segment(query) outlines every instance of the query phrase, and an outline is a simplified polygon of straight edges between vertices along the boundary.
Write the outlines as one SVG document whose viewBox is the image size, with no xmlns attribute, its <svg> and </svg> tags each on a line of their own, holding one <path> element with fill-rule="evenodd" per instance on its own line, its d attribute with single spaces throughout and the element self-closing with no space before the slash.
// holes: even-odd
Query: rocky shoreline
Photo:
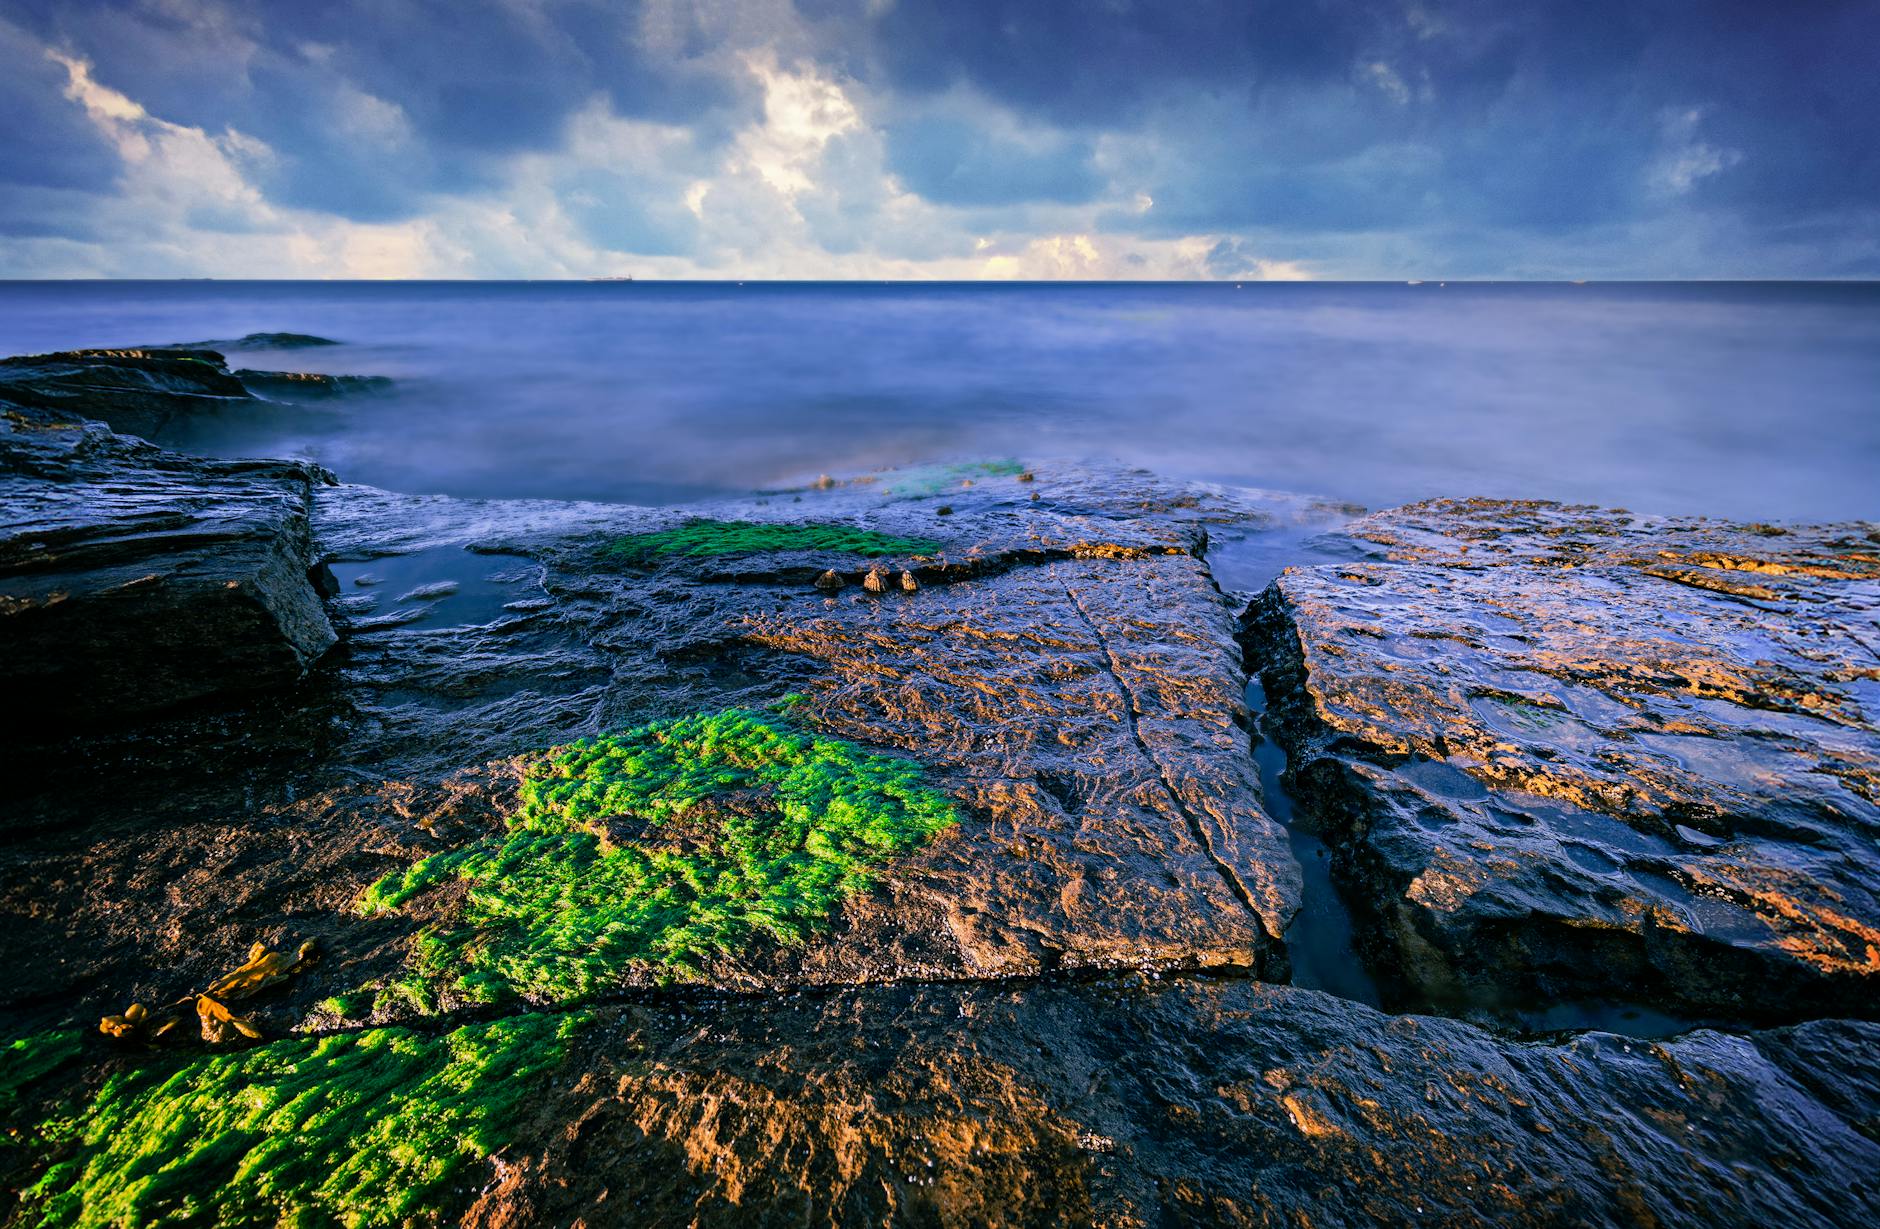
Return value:
<svg viewBox="0 0 1880 1229">
<path fill-rule="evenodd" d="M 133 438 L 184 416 L 376 391 L 338 376 L 245 372 L 210 343 L 0 360 L 0 651 L 10 704 L 0 908 L 21 953 L 0 1001 L 6 1224 L 876 1224 L 1867 1224 L 1880 1214 L 1880 528 L 1739 526 L 1529 502 L 1443 501 L 1362 517 L 1296 497 L 1173 482 L 1133 469 L 1000 461 L 899 470 L 679 509 L 414 497 L 349 485 L 306 463 L 206 460 Z M 1318 925 L 1290 823 L 1324 841 L 1335 897 L 1384 1010 L 1291 982 Z M 1238 549 L 1278 557 L 1322 529 L 1311 556 L 1251 596 L 1225 590 L 1214 563 Z M 1627 1034 L 1584 1027 L 1614 1004 L 1669 1022 Z M 1286 757 L 1272 798 L 1253 754 L 1263 738 Z"/>
</svg>

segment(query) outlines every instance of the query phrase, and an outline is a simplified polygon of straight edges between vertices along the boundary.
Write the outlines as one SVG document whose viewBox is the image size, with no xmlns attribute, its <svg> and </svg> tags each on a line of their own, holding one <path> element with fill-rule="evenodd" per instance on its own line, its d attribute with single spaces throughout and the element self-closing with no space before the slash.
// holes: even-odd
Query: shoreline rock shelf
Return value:
<svg viewBox="0 0 1880 1229">
<path fill-rule="evenodd" d="M 1864 1224 L 1880 1217 L 1880 1025 L 1874 1017 L 1879 663 L 1873 652 L 1880 550 L 1873 526 L 1746 528 L 1540 504 L 1434 502 L 1365 518 L 1242 611 L 1209 572 L 1212 540 L 1292 542 L 1329 512 L 1307 500 L 1162 480 L 1140 470 L 1009 461 L 932 466 L 679 509 L 406 496 L 339 484 L 313 465 L 190 458 L 83 421 L 84 379 L 3 406 L 0 646 L 12 694 L 30 697 L 10 750 L 39 769 L 6 779 L 0 910 L 22 953 L 0 998 L 0 1225 L 149 1224 L 191 1213 L 224 1223 L 699 1224 Z M 1296 804 L 1323 835 L 1387 1005 L 1473 1017 L 1395 1015 L 1286 983 L 1301 871 L 1261 792 L 1244 691 L 1260 675 Z M 322 957 L 256 983 L 214 1054 L 185 1029 L 76 1033 L 130 1003 L 162 1003 L 302 943 Z M 1523 1040 L 1491 1024 L 1572 996 L 1626 997 L 1721 1024 L 1660 1042 L 1595 1032 Z M 324 582 L 370 561 L 414 594 L 481 593 L 475 619 L 388 620 Z M 138 397 L 222 395 L 161 385 L 220 363 L 150 346 L 123 369 L 152 375 Z"/>
<path fill-rule="evenodd" d="M 1336 848 L 1335 870 L 1368 926 L 1373 958 L 1406 1006 L 1439 1007 L 1607 994 L 1706 1016 L 1775 1022 L 1838 1014 L 1880 1016 L 1880 670 L 1873 621 L 1880 608 L 1880 534 L 1873 525 L 1750 528 L 1544 504 L 1440 501 L 1355 522 L 1348 533 L 1381 549 L 1384 561 L 1318 566 L 1285 574 L 1257 602 L 1248 625 L 1298 794 Z"/>
<path fill-rule="evenodd" d="M 19 413 L 0 423 L 0 651 L 0 684 L 8 692 L 6 727 L 110 723 L 201 698 L 280 686 L 299 678 L 337 639 L 316 588 L 309 518 L 314 487 L 332 478 L 316 466 L 293 462 L 218 461 L 182 456 L 102 428 L 29 423 Z"/>
</svg>

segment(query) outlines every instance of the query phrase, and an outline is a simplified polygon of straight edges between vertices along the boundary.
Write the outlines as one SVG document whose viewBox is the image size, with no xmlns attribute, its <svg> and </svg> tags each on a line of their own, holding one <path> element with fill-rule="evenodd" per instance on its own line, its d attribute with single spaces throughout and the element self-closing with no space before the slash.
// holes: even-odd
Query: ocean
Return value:
<svg viewBox="0 0 1880 1229">
<path fill-rule="evenodd" d="M 221 455 L 298 455 L 321 461 L 347 480 L 412 492 L 661 503 L 791 485 L 815 478 L 941 458 L 1113 458 L 1179 477 L 1305 492 L 1375 508 L 1436 496 L 1532 497 L 1755 520 L 1880 519 L 1880 283 L 1401 284 L 177 282 L 0 282 L 0 353 L 195 341 L 277 330 L 321 334 L 345 344 L 291 353 L 232 353 L 233 365 L 393 376 L 399 391 L 287 413 L 227 412 L 160 442 Z"/>
</svg>

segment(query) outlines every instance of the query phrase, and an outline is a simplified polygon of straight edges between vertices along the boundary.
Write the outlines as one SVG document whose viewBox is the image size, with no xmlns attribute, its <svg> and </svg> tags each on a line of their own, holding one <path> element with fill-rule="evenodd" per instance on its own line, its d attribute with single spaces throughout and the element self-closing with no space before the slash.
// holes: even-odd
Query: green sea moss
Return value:
<svg viewBox="0 0 1880 1229">
<path fill-rule="evenodd" d="M 899 497 L 920 498 L 932 497 L 959 488 L 963 483 L 987 477 L 1016 476 L 1027 468 L 1019 461 L 1010 458 L 992 460 L 919 466 L 898 472 L 881 488 L 888 493 Z"/>
<path fill-rule="evenodd" d="M 810 522 L 791 524 L 726 521 L 696 518 L 673 528 L 619 538 L 603 551 L 609 559 L 633 567 L 646 567 L 670 557 L 697 558 L 745 555 L 779 551 L 811 551 L 850 554 L 869 558 L 929 555 L 941 549 L 942 543 L 931 539 L 899 537 L 843 524 Z"/>
<path fill-rule="evenodd" d="M 11 1126 L 27 1097 L 28 1089 L 51 1076 L 78 1057 L 83 1047 L 83 1033 L 75 1028 L 41 1033 L 18 1039 L 0 1047 L 0 1126 Z"/>
<path fill-rule="evenodd" d="M 663 980 L 692 977 L 712 954 L 735 952 L 758 935 L 795 945 L 821 925 L 841 899 L 868 888 L 882 864 L 921 845 L 958 821 L 947 796 L 923 784 L 919 766 L 844 741 L 803 732 L 778 714 L 730 710 L 658 722 L 559 748 L 533 765 L 507 834 L 434 856 L 372 886 L 361 901 L 364 913 L 394 909 L 453 878 L 469 887 L 456 924 L 421 933 L 413 949 L 414 970 L 472 999 L 497 1002 L 515 993 L 540 1002 L 569 1002 L 605 988 L 633 963 L 650 964 Z"/>
<path fill-rule="evenodd" d="M 183 1064 L 158 1063 L 110 1077 L 84 1114 L 63 1127 L 63 1155 L 23 1197 L 22 1222 L 46 1229 L 101 1229 L 158 1224 L 324 1226 L 391 1226 L 435 1205 L 448 1186 L 508 1141 L 518 1108 L 566 1053 L 568 1039 L 587 1021 L 585 1016 L 529 1014 L 428 1037 L 397 1028 L 280 1041 L 242 1052 L 203 1057 Z"/>
</svg>

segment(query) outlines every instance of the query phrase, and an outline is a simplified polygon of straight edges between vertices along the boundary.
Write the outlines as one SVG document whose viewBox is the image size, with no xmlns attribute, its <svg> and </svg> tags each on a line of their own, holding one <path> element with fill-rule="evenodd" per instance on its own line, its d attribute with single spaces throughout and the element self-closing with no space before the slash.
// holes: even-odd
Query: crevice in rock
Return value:
<svg viewBox="0 0 1880 1229">
<path fill-rule="evenodd" d="M 1237 982 L 1264 981 L 1250 965 L 1229 963 L 1149 969 L 1132 965 L 1049 965 L 1036 972 L 989 975 L 930 976 L 869 981 L 797 982 L 753 988 L 707 983 L 623 987 L 565 1002 L 536 1003 L 520 999 L 501 1004 L 465 1004 L 431 1014 L 343 1023 L 330 1028 L 311 1028 L 282 1036 L 330 1036 L 394 1027 L 425 1035 L 442 1035 L 463 1026 L 524 1015 L 562 1015 L 624 1007 L 665 1007 L 695 1009 L 716 1004 L 728 1005 L 759 1002 L 782 1004 L 795 999 L 813 1000 L 833 998 L 859 991 L 891 991 L 933 987 L 984 987 L 1016 992 L 1041 987 L 1082 986 L 1153 986 L 1189 982 Z M 191 1048 L 180 1047 L 160 1053 L 189 1053 Z"/>
<path fill-rule="evenodd" d="M 1272 741 L 1285 802 L 1324 841 L 1329 880 L 1345 905 L 1356 947 L 1385 1011 L 1456 1017 L 1512 1037 L 1547 1037 L 1598 1030 L 1647 1039 L 1670 1037 L 1708 1026 L 1732 1032 L 1868 1014 L 1826 1001 L 1821 990 L 1721 943 L 1648 922 L 1642 930 L 1571 923 L 1537 914 L 1481 924 L 1465 950 L 1427 932 L 1418 911 L 1401 897 L 1406 887 L 1380 854 L 1370 834 L 1375 787 L 1361 773 L 1360 764 L 1402 771 L 1415 757 L 1378 755 L 1315 723 L 1299 645 L 1276 588 L 1268 588 L 1243 617 L 1243 646 L 1250 664 L 1249 705 L 1264 708 L 1262 730 Z M 1718 1006 L 1727 985 L 1740 987 L 1731 1007 Z M 1712 986 L 1711 1001 L 1692 997 L 1692 986 Z M 1511 967 L 1496 961 L 1518 955 Z M 1294 952 L 1295 966 L 1310 962 Z"/>
<path fill-rule="evenodd" d="M 1124 699 L 1124 716 L 1132 739 L 1141 753 L 1156 769 L 1159 779 L 1171 802 L 1187 823 L 1194 839 L 1215 867 L 1229 889 L 1255 919 L 1261 919 L 1261 913 L 1249 890 L 1236 872 L 1218 853 L 1204 823 L 1187 805 L 1167 772 L 1166 767 L 1142 738 L 1137 720 L 1140 709 L 1135 694 L 1123 677 L 1123 669 L 1108 641 L 1090 615 L 1078 593 L 1067 583 L 1064 589 L 1080 619 L 1105 656 L 1109 674 Z M 1269 939 L 1277 942 L 1278 936 L 1269 935 Z M 1265 924 L 1262 918 L 1261 927 L 1265 933 Z"/>
<path fill-rule="evenodd" d="M 1265 811 L 1287 830 L 1290 848 L 1303 873 L 1302 905 L 1283 936 L 1293 971 L 1291 984 L 1330 993 L 1375 1007 L 1383 1005 L 1377 982 L 1359 952 L 1352 912 L 1333 876 L 1331 847 L 1296 804 L 1286 780 L 1287 758 L 1285 750 L 1265 727 L 1266 697 L 1258 669 L 1250 669 L 1245 695 L 1254 725 L 1252 754 L 1259 772 Z"/>
</svg>

